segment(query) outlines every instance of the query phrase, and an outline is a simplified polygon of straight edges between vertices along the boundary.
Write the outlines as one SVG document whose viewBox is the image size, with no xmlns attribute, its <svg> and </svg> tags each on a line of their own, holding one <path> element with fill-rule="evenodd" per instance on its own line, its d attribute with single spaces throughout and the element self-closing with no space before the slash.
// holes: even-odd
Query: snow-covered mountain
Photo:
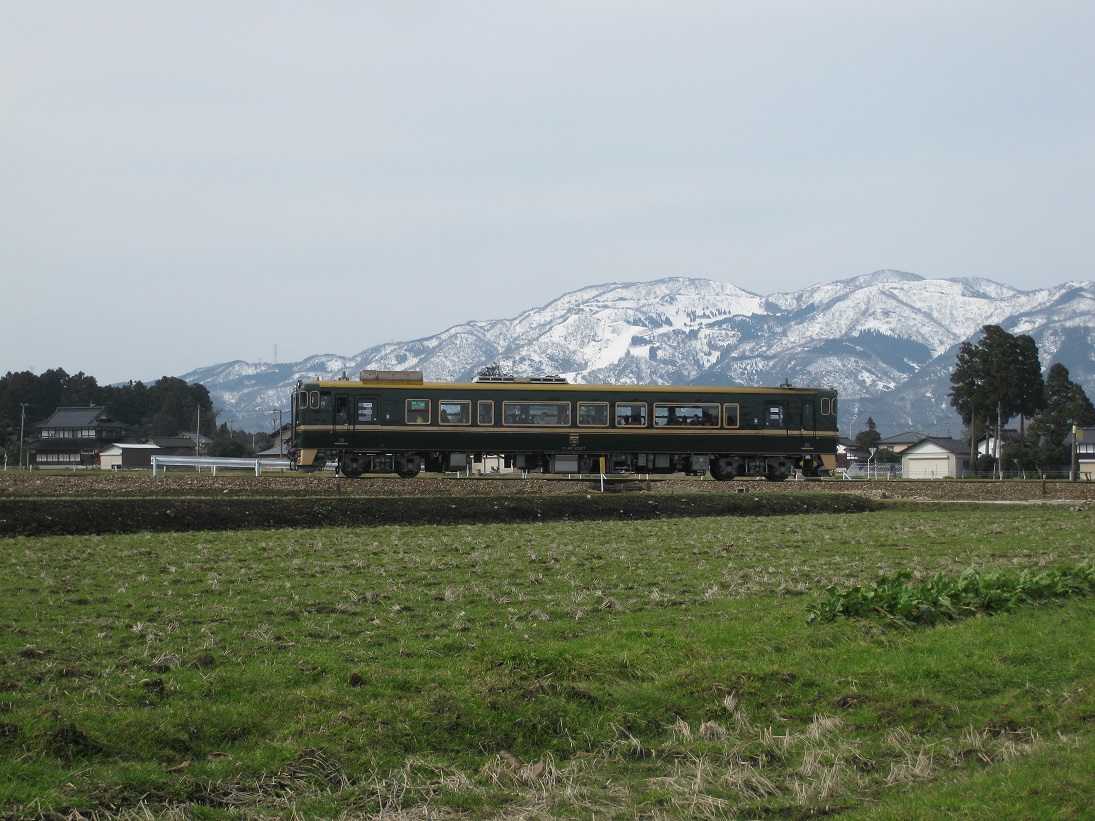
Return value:
<svg viewBox="0 0 1095 821">
<path fill-rule="evenodd" d="M 958 346 L 988 324 L 998 324 L 1011 333 L 1028 333 L 1037 341 L 1044 368 L 1061 361 L 1090 394 L 1095 383 L 1095 282 L 1073 282 L 1029 293 L 983 279 L 929 280 L 904 272 L 881 271 L 865 276 L 813 286 L 797 292 L 761 296 L 725 283 L 701 279 L 669 278 L 652 282 L 603 284 L 580 289 L 512 318 L 468 322 L 416 340 L 378 345 L 351 356 L 325 354 L 283 364 L 233 362 L 193 370 L 183 378 L 206 385 L 215 401 L 247 429 L 269 429 L 272 409 L 287 408 L 291 388 L 299 379 L 353 377 L 362 369 L 422 370 L 428 380 L 469 380 L 484 365 L 495 362 L 517 375 L 560 374 L 581 383 L 766 385 L 787 382 L 837 388 L 841 397 L 841 432 L 849 435 L 863 428 L 871 415 L 884 435 L 910 430 L 959 436 L 961 425 L 946 399 Z"/>
</svg>

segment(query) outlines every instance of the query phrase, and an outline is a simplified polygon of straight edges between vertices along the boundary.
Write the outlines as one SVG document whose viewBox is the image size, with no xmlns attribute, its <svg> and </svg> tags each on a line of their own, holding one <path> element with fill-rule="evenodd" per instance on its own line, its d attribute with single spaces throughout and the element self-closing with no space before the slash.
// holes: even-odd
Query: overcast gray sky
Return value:
<svg viewBox="0 0 1095 821">
<path fill-rule="evenodd" d="M 624 0 L 457 2 L 97 2 L 0 0 L 0 260 L 5 305 L 0 320 L 0 371 L 63 367 L 109 381 L 155 378 L 236 359 L 293 361 L 313 353 L 353 354 L 380 342 L 428 335 L 465 320 L 508 317 L 584 285 L 681 275 L 723 280 L 763 295 L 895 267 L 930 279 L 978 275 L 1026 290 L 1095 277 L 1095 5 L 1088 0 L 887 3 L 813 0 Z"/>
</svg>

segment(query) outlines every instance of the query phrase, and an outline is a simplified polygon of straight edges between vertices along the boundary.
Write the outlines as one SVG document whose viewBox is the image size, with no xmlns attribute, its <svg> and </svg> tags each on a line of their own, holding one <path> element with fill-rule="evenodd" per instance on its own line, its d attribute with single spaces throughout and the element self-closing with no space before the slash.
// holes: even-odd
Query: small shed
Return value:
<svg viewBox="0 0 1095 821">
<path fill-rule="evenodd" d="M 970 461 L 969 446 L 962 441 L 946 438 L 926 437 L 920 441 L 905 448 L 901 453 L 903 478 L 920 479 L 962 478 L 970 474 Z"/>
<path fill-rule="evenodd" d="M 151 469 L 151 457 L 162 450 L 157 445 L 150 443 L 117 443 L 102 451 L 99 456 L 101 469 L 106 470 L 141 469 Z"/>
</svg>

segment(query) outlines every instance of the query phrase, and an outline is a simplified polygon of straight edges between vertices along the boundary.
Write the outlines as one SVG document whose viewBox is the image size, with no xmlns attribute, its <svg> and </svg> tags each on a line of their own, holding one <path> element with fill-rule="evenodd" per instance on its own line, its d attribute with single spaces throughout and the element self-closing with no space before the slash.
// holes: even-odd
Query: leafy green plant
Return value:
<svg viewBox="0 0 1095 821">
<path fill-rule="evenodd" d="M 989 614 L 1008 611 L 1020 604 L 1032 604 L 1057 598 L 1092 595 L 1095 591 L 1095 563 L 1083 561 L 1077 567 L 1037 572 L 1025 570 L 1013 575 L 997 570 L 982 573 L 970 569 L 957 578 L 938 575 L 915 584 L 913 574 L 908 570 L 882 577 L 872 586 L 857 586 L 842 592 L 835 586 L 827 587 L 823 600 L 807 607 L 807 623 L 830 623 L 844 619 L 882 616 L 888 621 L 902 626 L 931 625 L 947 620 L 955 620 L 980 613 Z"/>
</svg>

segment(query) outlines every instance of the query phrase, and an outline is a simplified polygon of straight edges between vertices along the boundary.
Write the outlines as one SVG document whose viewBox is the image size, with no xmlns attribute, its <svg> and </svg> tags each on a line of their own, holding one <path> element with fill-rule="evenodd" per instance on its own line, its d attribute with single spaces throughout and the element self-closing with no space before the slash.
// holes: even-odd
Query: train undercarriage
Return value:
<svg viewBox="0 0 1095 821">
<path fill-rule="evenodd" d="M 799 471 L 808 478 L 822 475 L 824 467 L 820 456 L 815 454 L 757 455 L 638 453 L 579 454 L 531 452 L 505 455 L 505 463 L 519 471 L 552 474 L 605 474 L 628 475 L 681 473 L 691 475 L 709 473 L 715 480 L 731 480 L 737 478 L 764 478 L 770 481 L 783 481 Z M 483 454 L 452 452 L 403 452 L 383 453 L 310 450 L 298 451 L 290 452 L 290 460 L 303 472 L 318 471 L 333 463 L 337 472 L 349 478 L 357 478 L 366 474 L 395 474 L 403 478 L 413 478 L 422 472 L 463 472 L 469 470 L 474 462 L 482 459 Z"/>
</svg>

